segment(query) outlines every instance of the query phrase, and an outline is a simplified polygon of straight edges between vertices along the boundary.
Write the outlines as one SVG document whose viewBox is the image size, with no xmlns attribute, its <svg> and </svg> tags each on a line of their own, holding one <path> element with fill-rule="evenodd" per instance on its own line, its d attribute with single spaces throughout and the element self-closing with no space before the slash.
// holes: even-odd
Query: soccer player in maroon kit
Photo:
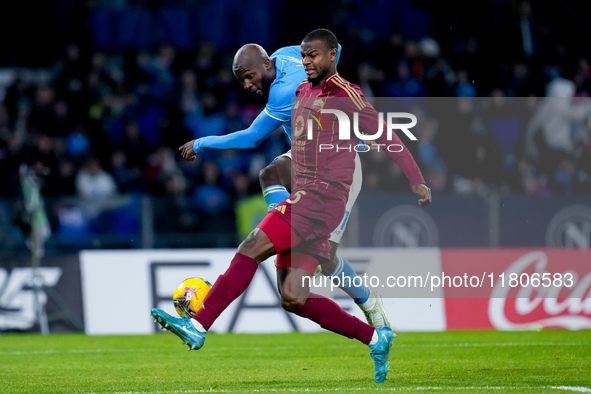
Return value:
<svg viewBox="0 0 591 394">
<path fill-rule="evenodd" d="M 311 138 L 306 126 L 311 115 L 320 110 L 334 109 L 349 114 L 358 113 L 360 128 L 371 134 L 378 129 L 378 114 L 366 100 L 358 87 L 347 82 L 336 73 L 337 39 L 329 30 L 317 29 L 306 36 L 301 45 L 303 62 L 308 78 L 298 88 L 292 116 L 292 157 L 294 169 L 294 186 L 290 198 L 274 208 L 240 245 L 227 271 L 219 277 L 204 300 L 202 308 L 190 319 L 182 319 L 171 316 L 159 309 L 152 309 L 152 316 L 165 328 L 178 336 L 194 350 L 203 346 L 207 331 L 227 306 L 244 292 L 253 278 L 260 263 L 277 253 L 277 279 L 283 307 L 288 311 L 317 322 L 323 328 L 357 340 L 369 346 L 374 363 L 374 379 L 376 383 L 384 383 L 388 369 L 388 357 L 394 334 L 389 327 L 375 328 L 347 313 L 330 299 L 310 292 L 309 281 L 320 261 L 330 258 L 329 236 L 342 219 L 353 175 L 356 141 L 339 139 L 339 122 L 327 112 L 322 123 L 312 124 Z M 402 151 L 388 152 L 409 178 L 413 192 L 420 196 L 419 203 L 423 205 L 431 202 L 430 190 L 426 185 L 419 169 L 411 155 L 394 133 L 388 142 L 385 132 L 377 141 L 384 144 L 396 144 L 403 147 Z M 321 144 L 335 149 L 320 149 Z"/>
</svg>

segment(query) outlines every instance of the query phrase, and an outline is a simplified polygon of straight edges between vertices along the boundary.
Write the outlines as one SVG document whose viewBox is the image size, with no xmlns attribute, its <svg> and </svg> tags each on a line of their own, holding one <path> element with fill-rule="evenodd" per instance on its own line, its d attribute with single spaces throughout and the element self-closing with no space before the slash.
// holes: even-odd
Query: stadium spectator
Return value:
<svg viewBox="0 0 591 394">
<path fill-rule="evenodd" d="M 197 77 L 195 71 L 188 69 L 183 71 L 180 77 L 180 88 L 176 95 L 179 100 L 179 105 L 182 112 L 190 114 L 198 114 L 202 112 L 202 107 L 197 86 Z"/>
<path fill-rule="evenodd" d="M 117 193 L 117 187 L 114 178 L 102 168 L 99 161 L 94 157 L 88 157 L 84 162 L 81 169 L 77 173 L 75 182 L 76 184 L 76 191 L 79 196 L 88 199 L 101 199 L 113 196 Z"/>
<path fill-rule="evenodd" d="M 565 176 L 564 171 L 575 163 L 569 163 L 574 157 L 575 147 L 583 137 L 585 126 L 591 118 L 591 101 L 584 99 L 580 101 L 573 101 L 572 97 L 575 93 L 575 85 L 572 81 L 561 78 L 556 78 L 548 86 L 547 97 L 543 98 L 527 127 L 525 132 L 526 138 L 525 150 L 527 155 L 534 160 L 541 174 L 545 174 L 553 182 L 556 171 L 560 169 L 561 184 L 565 182 Z"/>
<path fill-rule="evenodd" d="M 425 97 L 426 92 L 423 84 L 412 76 L 409 66 L 406 62 L 399 62 L 396 67 L 396 75 L 395 80 L 386 86 L 384 92 L 386 97 Z"/>
<path fill-rule="evenodd" d="M 522 0 L 486 1 L 479 4 L 491 18 L 475 18 L 473 7 L 442 7 L 435 2 L 422 2 L 425 12 L 438 18 L 411 26 L 392 16 L 409 7 L 409 0 L 385 3 L 380 18 L 393 18 L 390 24 L 367 25 L 367 15 L 355 2 L 344 5 L 338 16 L 330 15 L 343 42 L 343 58 L 339 64 L 341 74 L 361 86 L 366 96 L 399 95 L 481 97 L 475 100 L 446 100 L 429 115 L 439 123 L 433 138 L 430 122 L 416 146 L 409 145 L 420 161 L 428 178 L 437 181 L 436 190 L 469 191 L 500 187 L 502 191 L 533 194 L 583 192 L 591 190 L 591 127 L 585 98 L 591 96 L 590 52 L 579 43 L 585 32 L 585 12 L 572 13 L 562 4 Z M 62 2 L 55 7 L 71 7 L 72 24 L 61 28 L 61 39 L 46 69 L 27 69 L 29 56 L 7 50 L 2 56 L 0 125 L 0 195 L 14 196 L 20 193 L 17 171 L 20 162 L 49 169 L 43 192 L 50 195 L 73 194 L 73 174 L 84 171 L 83 158 L 91 154 L 111 172 L 119 191 L 164 194 L 170 173 L 156 177 L 146 159 L 162 147 L 175 150 L 192 136 L 223 134 L 247 127 L 262 109 L 251 104 L 231 74 L 231 57 L 244 38 L 231 31 L 209 35 L 195 27 L 181 44 L 170 32 L 179 33 L 175 26 L 159 26 L 140 38 L 115 34 L 121 26 L 113 19 L 108 26 L 89 17 L 94 10 L 115 9 L 121 14 L 147 6 L 141 2 L 114 1 L 91 6 Z M 243 184 L 256 185 L 257 172 L 286 148 L 288 141 L 278 132 L 263 143 L 259 152 L 205 152 L 202 159 L 218 163 L 220 186 L 231 196 L 257 192 Z M 405 190 L 403 183 L 383 182 L 386 173 L 397 170 L 375 156 L 363 159 L 366 170 L 365 189 Z M 299 37 L 298 28 L 285 32 L 290 23 L 279 27 L 270 48 L 277 48 Z M 177 165 L 189 186 L 204 166 L 199 159 L 195 163 Z M 163 22 L 157 17 L 167 2 L 151 2 L 149 26 Z M 568 85 L 568 99 L 546 100 L 544 88 L 550 80 L 549 96 Z M 529 100 L 513 98 L 539 96 L 541 105 L 535 112 Z M 174 4 L 181 9 L 194 10 L 197 5 L 182 1 Z M 181 188 L 190 200 L 194 187 Z M 500 176 L 494 165 L 499 159 L 500 154 Z M 581 5 L 572 4 L 574 10 L 584 10 Z M 17 35 L 11 48 L 19 47 Z M 576 19 L 561 18 L 566 13 Z"/>
</svg>

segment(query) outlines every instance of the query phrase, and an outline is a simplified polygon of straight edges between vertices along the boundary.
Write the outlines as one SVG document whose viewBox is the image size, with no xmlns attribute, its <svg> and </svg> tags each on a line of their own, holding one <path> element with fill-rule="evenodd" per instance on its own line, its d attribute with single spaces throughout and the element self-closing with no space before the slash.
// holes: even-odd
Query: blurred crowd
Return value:
<svg viewBox="0 0 591 394">
<path fill-rule="evenodd" d="M 47 196 L 77 195 L 84 198 L 107 197 L 122 193 L 145 193 L 170 197 L 171 206 L 160 207 L 166 212 L 177 210 L 185 227 L 192 229 L 199 220 L 214 220 L 223 212 L 231 211 L 234 202 L 260 192 L 256 174 L 273 158 L 289 149 L 289 141 L 279 131 L 254 151 L 207 151 L 192 162 L 183 162 L 176 150 L 185 142 L 207 135 L 220 135 L 246 128 L 262 108 L 247 96 L 231 72 L 231 60 L 236 48 L 224 48 L 204 39 L 189 50 L 181 50 L 166 42 L 150 50 L 102 51 L 70 42 L 44 81 L 19 75 L 18 69 L 4 89 L 0 106 L 0 196 L 19 195 L 18 167 L 23 162 L 46 174 L 42 192 Z M 483 40 L 469 34 L 450 40 L 438 36 L 415 39 L 393 31 L 381 38 L 343 32 L 342 22 L 334 28 L 344 48 L 339 70 L 345 78 L 359 85 L 367 97 L 453 97 L 442 101 L 431 111 L 415 108 L 419 121 L 417 128 L 418 143 L 408 143 L 434 191 L 486 194 L 490 190 L 532 194 L 567 193 L 591 190 L 591 111 L 588 97 L 591 91 L 591 67 L 588 56 L 561 57 L 561 65 L 550 61 L 552 50 L 546 50 L 544 31 L 533 16 L 530 1 L 518 1 L 502 15 L 507 43 L 493 68 L 489 48 Z M 365 190 L 409 190 L 398 168 L 383 155 L 364 154 Z M 266 48 L 270 54 L 277 48 Z"/>
<path fill-rule="evenodd" d="M 0 176 L 3 186 L 0 190 L 2 196 L 16 196 L 20 191 L 18 168 L 24 162 L 44 175 L 43 195 L 48 196 L 76 195 L 83 198 L 106 198 L 121 193 L 147 193 L 158 196 L 168 196 L 178 200 L 174 206 L 185 205 L 203 215 L 214 217 L 219 213 L 232 208 L 232 202 L 257 192 L 257 172 L 271 159 L 290 148 L 288 142 L 280 133 L 270 138 L 255 152 L 227 151 L 208 151 L 192 162 L 183 162 L 177 152 L 178 147 L 187 141 L 207 135 L 217 135 L 246 128 L 261 110 L 241 92 L 241 86 L 235 81 L 226 54 L 218 54 L 211 43 L 203 43 L 194 57 L 183 58 L 170 46 L 164 45 L 153 53 L 142 51 L 125 56 L 110 56 L 101 52 L 85 53 L 75 44 L 68 45 L 63 59 L 56 65 L 48 82 L 35 84 L 18 77 L 7 87 L 0 109 Z M 187 217 L 184 223 L 190 228 L 194 219 Z"/>
</svg>

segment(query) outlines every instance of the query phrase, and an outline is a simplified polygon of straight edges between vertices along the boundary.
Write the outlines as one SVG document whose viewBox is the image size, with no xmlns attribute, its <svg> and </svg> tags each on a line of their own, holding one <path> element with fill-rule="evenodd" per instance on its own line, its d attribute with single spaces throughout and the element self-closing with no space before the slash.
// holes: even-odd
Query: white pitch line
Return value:
<svg viewBox="0 0 591 394">
<path fill-rule="evenodd" d="M 589 342 L 552 342 L 546 341 L 548 342 L 531 342 L 523 343 L 519 342 L 481 343 L 440 343 L 428 344 L 424 343 L 410 344 L 394 344 L 394 346 L 401 347 L 471 347 L 511 347 L 534 346 L 584 346 L 589 345 Z"/>
<path fill-rule="evenodd" d="M 430 390 L 434 391 L 441 390 L 453 391 L 472 390 L 511 390 L 538 389 L 542 390 L 546 389 L 566 390 L 580 392 L 591 392 L 591 388 L 571 386 L 476 386 L 458 387 L 452 386 L 448 387 L 432 386 L 419 386 L 417 387 L 359 387 L 353 388 L 349 387 L 337 388 L 284 388 L 276 389 L 272 388 L 250 389 L 239 389 L 235 390 L 231 389 L 216 389 L 186 390 L 164 391 L 135 391 L 117 392 L 112 394 L 187 394 L 210 393 L 258 392 L 327 392 L 350 391 L 423 391 Z M 99 394 L 94 392 L 89 394 Z"/>
<path fill-rule="evenodd" d="M 251 393 L 272 392 L 321 392 L 344 391 L 364 391 L 368 390 L 375 391 L 415 391 L 438 390 L 458 391 L 465 390 L 512 390 L 535 389 L 542 390 L 546 389 L 565 390 L 587 393 L 591 393 L 591 389 L 586 387 L 562 386 L 478 386 L 458 387 L 421 386 L 417 387 L 353 387 L 317 388 L 286 388 L 276 389 L 268 388 L 244 390 L 220 389 L 185 390 L 163 391 L 123 391 L 112 394 L 187 394 L 210 393 L 239 393 L 247 392 Z M 94 392 L 89 394 L 99 394 Z"/>
<path fill-rule="evenodd" d="M 0 352 L 0 356 L 5 355 L 41 355 L 64 354 L 75 354 L 98 353 L 120 353 L 133 352 L 154 351 L 155 349 L 148 348 L 142 349 L 118 349 L 111 348 L 107 349 L 70 349 L 66 350 L 58 349 L 38 350 L 32 351 L 20 351 L 4 352 Z"/>
<path fill-rule="evenodd" d="M 551 388 L 555 389 L 572 391 L 581 392 L 591 392 L 591 389 L 586 387 L 582 387 L 564 386 L 552 386 Z"/>
</svg>

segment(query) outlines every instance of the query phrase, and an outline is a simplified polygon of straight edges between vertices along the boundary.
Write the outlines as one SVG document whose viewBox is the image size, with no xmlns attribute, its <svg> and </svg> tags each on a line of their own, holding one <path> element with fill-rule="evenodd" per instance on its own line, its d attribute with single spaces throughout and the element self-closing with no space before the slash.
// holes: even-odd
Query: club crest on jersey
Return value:
<svg viewBox="0 0 591 394">
<path fill-rule="evenodd" d="M 304 129 L 304 119 L 302 115 L 301 115 L 296 118 L 294 126 L 294 136 L 297 137 L 298 137 L 303 133 Z"/>
</svg>

